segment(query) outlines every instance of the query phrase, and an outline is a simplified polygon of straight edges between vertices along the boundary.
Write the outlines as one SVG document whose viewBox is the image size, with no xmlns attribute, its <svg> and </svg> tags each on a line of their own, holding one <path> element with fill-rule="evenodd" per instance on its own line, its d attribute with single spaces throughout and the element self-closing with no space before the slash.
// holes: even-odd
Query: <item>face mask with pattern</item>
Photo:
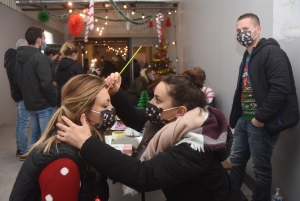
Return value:
<svg viewBox="0 0 300 201">
<path fill-rule="evenodd" d="M 253 42 L 256 38 L 258 34 L 255 34 L 257 35 L 253 38 L 251 38 L 251 33 L 256 30 L 257 27 L 251 31 L 242 31 L 237 34 L 237 41 L 242 45 L 246 47 L 247 47 L 253 43 Z"/>
<path fill-rule="evenodd" d="M 102 123 L 99 123 L 95 124 L 95 126 L 99 131 L 103 132 L 108 128 L 112 127 L 114 125 L 115 121 L 115 116 L 116 116 L 115 112 L 115 108 L 111 108 L 111 109 L 104 110 L 100 112 L 94 111 L 95 110 L 90 110 L 90 111 L 101 115 L 102 119 Z"/>
<path fill-rule="evenodd" d="M 167 111 L 178 108 L 179 107 L 175 107 L 163 110 L 162 108 L 158 108 L 157 106 L 152 104 L 149 102 L 146 109 L 146 114 L 149 121 L 153 124 L 164 126 L 169 123 L 170 120 L 177 117 L 173 117 L 169 119 L 165 120 L 166 119 L 161 119 L 161 116 L 162 112 Z"/>
</svg>

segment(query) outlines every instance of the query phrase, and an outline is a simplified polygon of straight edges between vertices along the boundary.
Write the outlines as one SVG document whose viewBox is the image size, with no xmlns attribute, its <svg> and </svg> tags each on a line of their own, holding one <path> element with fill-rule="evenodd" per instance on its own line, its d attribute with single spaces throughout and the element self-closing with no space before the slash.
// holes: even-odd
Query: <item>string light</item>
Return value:
<svg viewBox="0 0 300 201">
<path fill-rule="evenodd" d="M 125 10 L 127 7 L 127 5 L 125 3 L 123 7 L 124 7 Z"/>
<path fill-rule="evenodd" d="M 72 6 L 72 2 L 68 2 L 68 5 L 71 6 Z"/>
<path fill-rule="evenodd" d="M 102 27 L 102 30 L 104 30 L 104 27 Z"/>
<path fill-rule="evenodd" d="M 176 44 L 176 41 L 173 41 L 172 44 Z"/>
<path fill-rule="evenodd" d="M 99 31 L 99 27 L 98 26 L 96 30 Z"/>
<path fill-rule="evenodd" d="M 69 13 L 72 13 L 72 9 L 71 10 L 70 8 Z"/>
<path fill-rule="evenodd" d="M 145 17 L 143 13 L 142 15 L 142 19 L 146 18 Z"/>
<path fill-rule="evenodd" d="M 98 19 L 95 19 L 95 22 L 98 22 Z"/>
<path fill-rule="evenodd" d="M 175 14 L 177 11 L 178 10 L 174 10 Z"/>
<path fill-rule="evenodd" d="M 135 10 L 133 8 L 132 15 L 136 14 L 135 13 Z"/>
<path fill-rule="evenodd" d="M 173 10 L 171 10 L 167 13 L 170 15 L 171 15 L 171 11 Z"/>
<path fill-rule="evenodd" d="M 178 60 L 178 58 L 176 58 L 176 63 Z"/>
<path fill-rule="evenodd" d="M 106 20 L 105 25 L 107 25 L 108 24 Z"/>
</svg>

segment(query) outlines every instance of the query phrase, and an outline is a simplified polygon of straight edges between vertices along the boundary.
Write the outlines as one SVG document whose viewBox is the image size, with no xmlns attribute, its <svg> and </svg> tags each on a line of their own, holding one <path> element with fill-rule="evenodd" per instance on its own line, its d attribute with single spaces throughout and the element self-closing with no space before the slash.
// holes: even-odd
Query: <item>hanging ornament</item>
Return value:
<svg viewBox="0 0 300 201">
<path fill-rule="evenodd" d="M 167 17 L 165 24 L 166 27 L 171 27 L 172 26 L 171 21 L 169 17 Z"/>
<path fill-rule="evenodd" d="M 93 30 L 94 26 L 94 0 L 90 0 L 90 3 L 88 13 L 89 15 L 87 23 L 88 23 L 90 30 Z"/>
<path fill-rule="evenodd" d="M 97 197 L 95 200 L 96 201 L 101 201 L 100 198 Z"/>
<path fill-rule="evenodd" d="M 154 27 L 152 19 L 151 19 L 148 24 L 148 28 L 150 28 Z"/>
<path fill-rule="evenodd" d="M 160 44 L 162 41 L 162 35 L 161 22 L 164 21 L 164 14 L 162 13 L 158 13 L 156 16 L 157 29 L 159 42 Z"/>
<path fill-rule="evenodd" d="M 130 29 L 130 22 L 128 20 L 126 23 L 126 30 L 129 31 Z M 127 16 L 128 19 L 130 16 L 128 11 L 126 16 Z"/>
<path fill-rule="evenodd" d="M 49 21 L 50 17 L 50 16 L 47 12 L 43 11 L 40 11 L 37 15 L 38 20 L 41 22 L 45 23 Z"/>
<path fill-rule="evenodd" d="M 89 19 L 90 16 L 88 16 L 88 19 L 86 25 L 86 30 L 84 40 L 85 43 L 88 42 L 88 36 L 90 28 L 89 21 L 90 17 Z"/>
<path fill-rule="evenodd" d="M 83 29 L 84 25 L 84 23 L 82 17 L 78 14 L 80 13 L 75 13 L 71 15 L 68 21 L 68 27 L 69 31 L 72 36 L 76 36 L 75 37 L 80 35 Z"/>
</svg>

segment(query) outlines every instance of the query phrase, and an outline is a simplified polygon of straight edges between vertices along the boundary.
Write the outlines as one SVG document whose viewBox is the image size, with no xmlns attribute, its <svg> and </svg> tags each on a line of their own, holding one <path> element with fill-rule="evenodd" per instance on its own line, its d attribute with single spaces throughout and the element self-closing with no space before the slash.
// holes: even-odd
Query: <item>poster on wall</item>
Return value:
<svg viewBox="0 0 300 201">
<path fill-rule="evenodd" d="M 296 39 L 298 37 L 300 37 L 300 0 L 274 0 L 273 3 L 273 38 L 280 40 L 292 41 Z"/>
</svg>

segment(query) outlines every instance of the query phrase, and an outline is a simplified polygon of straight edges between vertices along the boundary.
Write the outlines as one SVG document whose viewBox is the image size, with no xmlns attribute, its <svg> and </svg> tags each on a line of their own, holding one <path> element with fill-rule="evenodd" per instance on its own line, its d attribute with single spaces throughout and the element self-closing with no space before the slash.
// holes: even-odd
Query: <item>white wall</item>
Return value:
<svg viewBox="0 0 300 201">
<path fill-rule="evenodd" d="M 273 0 L 250 0 L 246 1 L 236 0 L 181 0 L 179 4 L 178 13 L 178 17 L 177 34 L 179 66 L 181 72 L 195 66 L 199 66 L 206 71 L 208 85 L 212 87 L 216 93 L 216 104 L 224 113 L 228 118 L 230 111 L 233 97 L 236 85 L 239 65 L 245 48 L 238 44 L 236 40 L 236 22 L 238 17 L 245 13 L 251 12 L 257 14 L 260 18 L 262 29 L 262 37 L 272 37 L 273 21 Z M 272 161 L 273 165 L 273 193 L 275 187 L 281 188 L 285 199 L 291 201 L 298 201 L 300 196 L 300 174 L 298 173 L 300 168 L 300 135 L 300 126 L 299 124 L 294 128 L 282 133 L 278 142 L 275 148 Z M 289 42 L 279 41 L 283 50 L 287 52 L 293 67 L 298 97 L 300 97 L 300 59 L 299 55 L 300 49 L 300 38 L 293 42 Z M 247 167 L 247 172 L 253 179 L 254 177 L 251 158 Z M 176 58 L 172 52 L 171 59 Z"/>
<path fill-rule="evenodd" d="M 64 34 L 53 29 L 16 11 L 0 3 L 0 12 L 2 17 L 0 17 L 0 28 L 1 26 L 0 33 L 1 38 L 0 41 L 0 54 L 2 57 L 2 62 L 4 61 L 4 55 L 5 51 L 9 48 L 15 48 L 15 45 L 18 39 L 25 38 L 25 33 L 27 29 L 31 26 L 37 26 L 42 28 L 52 33 L 53 35 L 53 39 L 54 43 L 62 44 L 64 41 Z M 0 104 L 0 125 L 4 124 L 15 118 L 15 104 L 11 97 L 10 93 L 9 84 L 7 77 L 5 68 L 4 68 L 2 63 L 2 68 L 0 68 L 0 89 L 1 93 Z"/>
</svg>

